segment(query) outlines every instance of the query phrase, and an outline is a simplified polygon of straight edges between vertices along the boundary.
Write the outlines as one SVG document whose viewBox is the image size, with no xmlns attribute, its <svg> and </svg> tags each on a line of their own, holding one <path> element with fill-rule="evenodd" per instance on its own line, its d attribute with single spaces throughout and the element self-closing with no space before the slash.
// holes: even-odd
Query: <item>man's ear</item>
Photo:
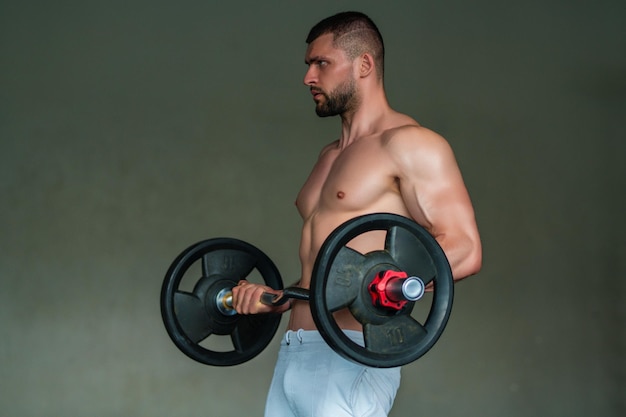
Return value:
<svg viewBox="0 0 626 417">
<path fill-rule="evenodd" d="M 359 76 L 364 78 L 370 75 L 374 71 L 375 65 L 373 56 L 368 53 L 364 53 L 359 59 Z"/>
</svg>

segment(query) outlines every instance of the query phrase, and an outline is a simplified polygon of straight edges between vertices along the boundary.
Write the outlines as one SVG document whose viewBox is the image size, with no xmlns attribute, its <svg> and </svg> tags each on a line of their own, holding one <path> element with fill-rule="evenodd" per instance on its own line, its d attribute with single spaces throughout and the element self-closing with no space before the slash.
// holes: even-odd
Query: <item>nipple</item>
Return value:
<svg viewBox="0 0 626 417">
<path fill-rule="evenodd" d="M 342 191 L 338 191 L 337 194 L 337 198 L 342 199 L 345 197 L 345 193 Z"/>
</svg>

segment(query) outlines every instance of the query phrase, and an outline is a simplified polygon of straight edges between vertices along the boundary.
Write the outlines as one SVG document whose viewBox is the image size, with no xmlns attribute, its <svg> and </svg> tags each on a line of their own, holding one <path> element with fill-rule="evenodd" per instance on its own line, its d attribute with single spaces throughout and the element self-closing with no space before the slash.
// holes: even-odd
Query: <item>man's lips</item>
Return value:
<svg viewBox="0 0 626 417">
<path fill-rule="evenodd" d="M 322 91 L 314 89 L 310 89 L 311 93 L 312 94 L 314 99 L 316 99 L 323 95 Z"/>
</svg>

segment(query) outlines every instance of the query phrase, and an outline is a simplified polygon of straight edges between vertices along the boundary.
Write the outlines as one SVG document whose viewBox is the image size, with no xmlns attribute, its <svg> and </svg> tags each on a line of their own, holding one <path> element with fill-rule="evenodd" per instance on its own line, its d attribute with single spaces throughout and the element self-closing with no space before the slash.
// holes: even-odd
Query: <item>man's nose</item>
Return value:
<svg viewBox="0 0 626 417">
<path fill-rule="evenodd" d="M 317 75 L 315 70 L 313 66 L 310 66 L 306 72 L 303 80 L 304 84 L 308 86 L 316 84 L 317 80 Z"/>
</svg>

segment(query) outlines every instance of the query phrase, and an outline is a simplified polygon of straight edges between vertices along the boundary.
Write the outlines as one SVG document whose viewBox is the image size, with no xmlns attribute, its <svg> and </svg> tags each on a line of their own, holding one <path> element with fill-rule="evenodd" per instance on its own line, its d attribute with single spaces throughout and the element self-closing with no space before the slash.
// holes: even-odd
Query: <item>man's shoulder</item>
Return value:
<svg viewBox="0 0 626 417">
<path fill-rule="evenodd" d="M 418 125 L 406 125 L 399 126 L 386 132 L 385 138 L 381 144 L 384 149 L 386 154 L 395 161 L 402 161 L 408 165 L 419 166 L 427 166 L 433 162 L 448 158 L 452 154 L 452 150 L 449 144 L 445 138 L 431 129 Z"/>
<path fill-rule="evenodd" d="M 381 136 L 381 141 L 388 146 L 394 146 L 406 147 L 435 145 L 446 141 L 441 135 L 430 129 L 415 123 L 411 123 L 393 127 L 385 131 Z"/>
</svg>

